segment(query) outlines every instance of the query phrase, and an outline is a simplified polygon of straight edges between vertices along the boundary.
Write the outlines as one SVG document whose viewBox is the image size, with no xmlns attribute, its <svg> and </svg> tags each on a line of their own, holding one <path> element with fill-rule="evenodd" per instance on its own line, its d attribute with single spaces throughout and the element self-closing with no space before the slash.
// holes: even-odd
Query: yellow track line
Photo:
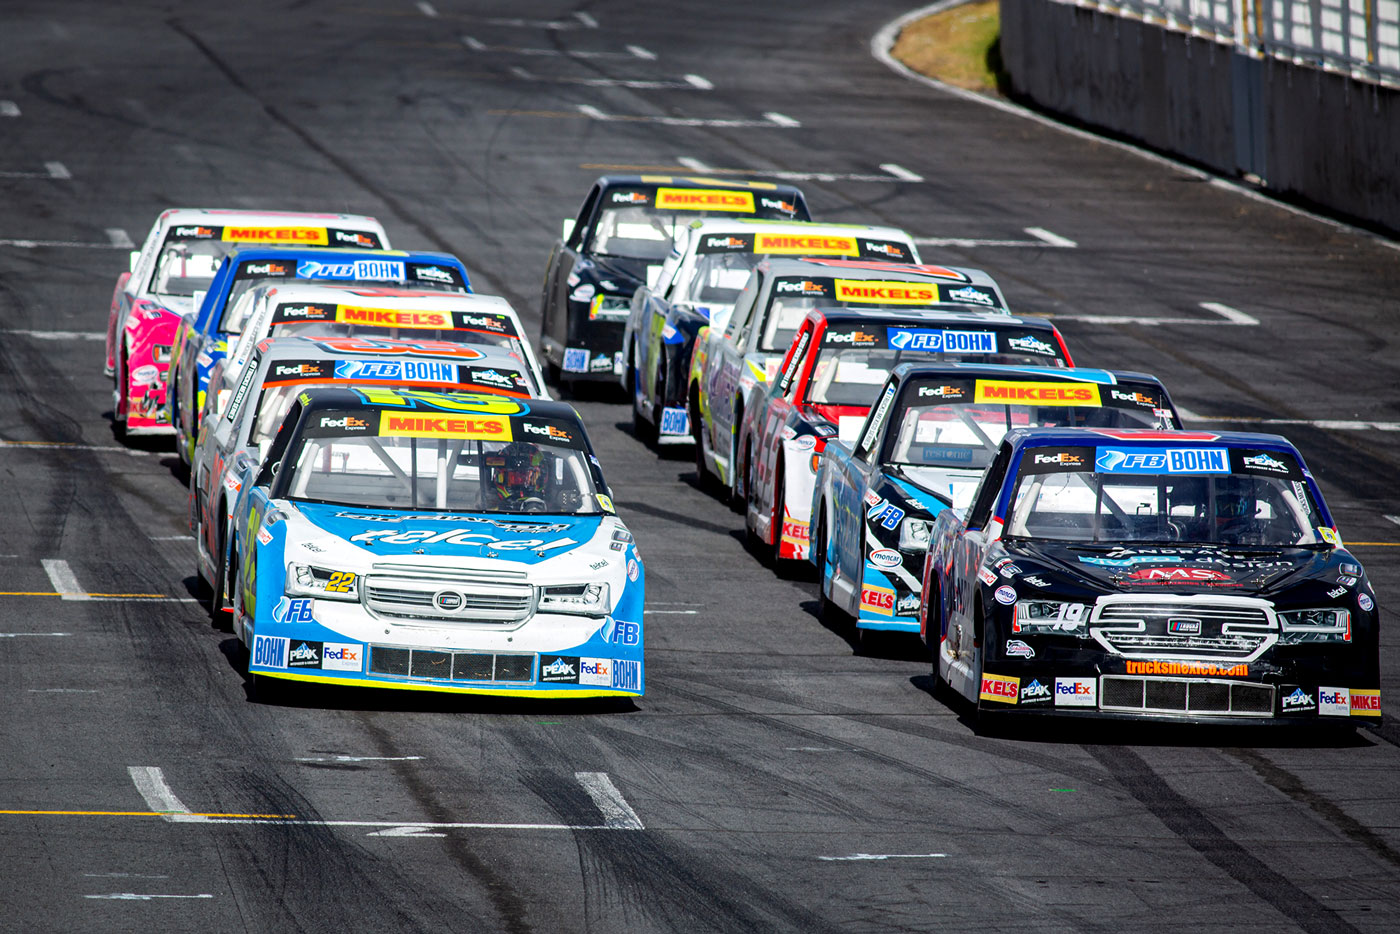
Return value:
<svg viewBox="0 0 1400 934">
<path fill-rule="evenodd" d="M 166 594 L 150 593 L 88 593 L 84 596 L 93 597 L 118 598 L 140 598 L 159 599 L 167 598 Z M 0 592 L 0 596 L 64 596 L 64 594 L 57 592 Z"/>
</svg>

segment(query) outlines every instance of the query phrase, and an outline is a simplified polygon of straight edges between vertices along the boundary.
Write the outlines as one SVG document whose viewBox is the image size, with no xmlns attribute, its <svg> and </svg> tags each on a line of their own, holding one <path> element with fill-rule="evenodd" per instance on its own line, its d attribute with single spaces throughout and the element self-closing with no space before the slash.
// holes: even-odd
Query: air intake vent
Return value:
<svg viewBox="0 0 1400 934">
<path fill-rule="evenodd" d="M 410 649 L 377 645 L 371 647 L 369 670 L 373 674 L 417 680 L 533 683 L 536 656 L 530 654 L 455 653 L 436 649 Z"/>
<path fill-rule="evenodd" d="M 1100 709 L 1156 713 L 1175 713 L 1197 715 L 1271 717 L 1274 709 L 1274 688 L 1269 685 L 1231 681 L 1133 677 L 1127 676 L 1103 676 L 1100 688 Z"/>
</svg>

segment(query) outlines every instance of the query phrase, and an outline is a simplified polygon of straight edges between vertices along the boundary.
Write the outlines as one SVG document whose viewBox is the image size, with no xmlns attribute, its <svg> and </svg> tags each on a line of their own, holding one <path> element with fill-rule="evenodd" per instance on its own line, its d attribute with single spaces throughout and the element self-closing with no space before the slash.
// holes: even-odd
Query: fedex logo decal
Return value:
<svg viewBox="0 0 1400 934">
<path fill-rule="evenodd" d="M 322 669 L 344 671 L 361 672 L 363 659 L 363 645 L 356 643 L 328 643 L 323 644 L 321 664 Z"/>
<path fill-rule="evenodd" d="M 1349 717 L 1351 713 L 1351 701 L 1349 688 L 1320 687 L 1318 691 L 1318 711 L 1320 716 L 1334 716 Z"/>
<path fill-rule="evenodd" d="M 1097 707 L 1097 683 L 1095 679 L 1089 678 L 1056 678 L 1054 690 L 1055 706 L 1084 707 Z"/>
</svg>

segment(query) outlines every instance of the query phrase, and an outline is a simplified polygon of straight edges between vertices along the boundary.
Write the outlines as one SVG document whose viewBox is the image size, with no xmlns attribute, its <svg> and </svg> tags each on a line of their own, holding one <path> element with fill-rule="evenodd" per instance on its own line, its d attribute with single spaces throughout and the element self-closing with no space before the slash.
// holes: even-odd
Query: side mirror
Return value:
<svg viewBox="0 0 1400 934">
<path fill-rule="evenodd" d="M 130 272 L 134 273 L 141 255 L 140 251 L 131 251 L 129 255 L 129 268 Z"/>
<path fill-rule="evenodd" d="M 192 298 L 193 307 L 196 313 L 201 306 L 207 294 L 207 291 L 194 291 Z"/>
<path fill-rule="evenodd" d="M 562 230 L 561 239 L 567 242 L 570 238 L 575 226 L 575 221 L 572 219 L 565 219 L 562 223 Z"/>
</svg>

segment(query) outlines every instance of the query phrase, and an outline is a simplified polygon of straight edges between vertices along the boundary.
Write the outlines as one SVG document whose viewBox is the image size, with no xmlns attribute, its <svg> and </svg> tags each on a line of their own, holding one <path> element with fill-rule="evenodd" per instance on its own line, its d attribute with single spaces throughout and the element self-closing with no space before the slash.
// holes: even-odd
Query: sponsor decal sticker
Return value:
<svg viewBox="0 0 1400 934">
<path fill-rule="evenodd" d="M 665 407 L 662 412 L 658 434 L 670 436 L 684 436 L 689 434 L 688 410 L 683 407 Z"/>
<path fill-rule="evenodd" d="M 1011 605 L 1015 603 L 1017 599 L 1017 595 L 1015 589 L 1009 586 L 1004 585 L 997 588 L 994 594 L 995 599 L 1000 603 L 1006 605 Z"/>
<path fill-rule="evenodd" d="M 361 643 L 328 643 L 323 643 L 321 667 L 326 670 L 361 672 L 363 667 L 364 647 Z"/>
<path fill-rule="evenodd" d="M 1134 661 L 1128 660 L 1126 664 L 1126 674 L 1149 675 L 1218 676 L 1235 677 L 1244 677 L 1249 675 L 1249 666 L 1245 664 L 1238 664 L 1231 666 L 1222 666 L 1211 663 L 1180 661 Z"/>
<path fill-rule="evenodd" d="M 289 639 L 282 637 L 272 637 L 255 634 L 252 652 L 252 664 L 257 666 L 284 669 L 288 666 Z"/>
<path fill-rule="evenodd" d="M 754 253 L 785 255 L 831 255 L 854 256 L 858 255 L 859 249 L 856 239 L 848 236 L 801 234 L 758 233 L 755 238 Z"/>
<path fill-rule="evenodd" d="M 989 568 L 984 566 L 978 570 L 978 579 L 984 584 L 988 586 L 996 585 L 998 579 L 997 575 Z"/>
<path fill-rule="evenodd" d="M 1049 702 L 1052 698 L 1052 691 L 1049 686 L 1041 683 L 1037 680 L 1033 680 L 1025 686 L 1020 691 L 1020 701 L 1022 705 L 1041 702 Z"/>
<path fill-rule="evenodd" d="M 1018 337 L 1011 337 L 1006 340 L 1009 350 L 1043 356 L 1058 356 L 1057 349 L 1051 344 L 1032 335 Z"/>
<path fill-rule="evenodd" d="M 1023 658 L 1033 658 L 1035 655 L 1034 649 L 1022 640 L 1007 640 L 1005 644 L 1005 653 L 1008 657 Z"/>
<path fill-rule="evenodd" d="M 657 188 L 654 206 L 659 209 L 674 210 L 692 210 L 723 211 L 739 213 L 754 213 L 755 208 L 754 198 L 752 192 L 718 189 Z"/>
<path fill-rule="evenodd" d="M 338 305 L 336 315 L 336 321 L 345 324 L 416 329 L 453 329 L 452 317 L 447 312 L 431 310 L 385 309 L 343 305 Z"/>
<path fill-rule="evenodd" d="M 403 282 L 405 278 L 405 264 L 400 260 L 377 259 L 366 259 L 346 262 L 303 260 L 298 262 L 296 274 L 297 278 L 310 279 L 383 281 Z"/>
<path fill-rule="evenodd" d="M 288 243 L 307 245 L 325 246 L 329 242 L 327 228 L 297 227 L 276 227 L 254 226 L 249 227 L 225 226 L 220 237 L 223 242 Z"/>
<path fill-rule="evenodd" d="M 1090 678 L 1056 678 L 1054 692 L 1055 706 L 1082 707 L 1097 707 L 1097 680 Z"/>
<path fill-rule="evenodd" d="M 920 352 L 966 354 L 992 354 L 997 352 L 997 337 L 994 331 L 959 331 L 943 329 L 926 329 L 887 327 L 888 345 L 894 349 Z"/>
<path fill-rule="evenodd" d="M 567 348 L 564 353 L 563 370 L 570 372 L 586 372 L 588 367 L 589 353 L 586 348 Z"/>
<path fill-rule="evenodd" d="M 549 655 L 540 655 L 539 679 L 540 683 L 578 683 L 580 675 L 580 661 L 579 657 Z"/>
<path fill-rule="evenodd" d="M 311 667 L 318 668 L 322 667 L 322 651 L 323 643 L 317 641 L 298 640 L 292 641 L 288 659 L 288 667 Z"/>
<path fill-rule="evenodd" d="M 979 404 L 990 403 L 1001 403 L 1096 407 L 1102 405 L 1098 387 L 1094 384 L 1048 382 L 1024 382 L 989 380 L 977 380 L 974 402 Z"/>
<path fill-rule="evenodd" d="M 1016 705 L 1020 692 L 1020 677 L 1009 677 L 990 674 L 984 674 L 981 680 L 979 699 Z"/>
<path fill-rule="evenodd" d="M 506 417 L 485 415 L 461 416 L 439 416 L 402 414 L 385 411 L 380 413 L 379 433 L 380 437 L 437 437 L 473 440 L 508 441 L 513 440 L 510 420 Z"/>
<path fill-rule="evenodd" d="M 264 545 L 269 544 L 272 540 L 272 533 L 266 528 L 261 528 L 256 537 L 258 542 Z"/>
<path fill-rule="evenodd" d="M 633 691 L 641 691 L 641 669 L 640 662 L 635 660 L 623 660 L 613 659 L 612 664 L 612 678 L 611 687 L 615 689 Z"/>
<path fill-rule="evenodd" d="M 935 387 L 919 386 L 918 391 L 919 398 L 930 397 L 936 397 L 948 401 L 956 401 L 965 398 L 967 393 L 965 388 L 947 385 L 943 385 Z"/>
<path fill-rule="evenodd" d="M 1324 687 L 1318 687 L 1318 711 L 1320 716 L 1336 716 L 1349 717 L 1351 713 L 1350 691 L 1346 688 Z"/>
<path fill-rule="evenodd" d="M 1381 710 L 1380 690 L 1376 689 L 1358 689 L 1352 688 L 1349 693 L 1350 699 L 1350 716 L 1358 716 L 1381 717 Z"/>
<path fill-rule="evenodd" d="M 637 561 L 629 558 L 627 566 L 627 575 L 630 581 L 635 582 L 638 580 L 640 569 Z"/>
<path fill-rule="evenodd" d="M 939 300 L 938 285 L 913 282 L 838 279 L 834 280 L 835 298 L 840 301 L 898 305 L 902 304 L 915 305 L 936 304 Z"/>
<path fill-rule="evenodd" d="M 893 616 L 895 593 L 893 589 L 871 584 L 867 584 L 862 587 L 860 607 L 861 610 L 884 616 Z"/>
<path fill-rule="evenodd" d="M 1022 582 L 1035 587 L 1047 590 L 1050 586 L 1049 582 L 1036 575 L 1028 575 L 1022 578 Z"/>
<path fill-rule="evenodd" d="M 877 523 L 887 530 L 894 530 L 906 514 L 904 510 L 882 498 L 867 510 L 867 517 L 873 525 Z"/>
<path fill-rule="evenodd" d="M 1280 709 L 1283 714 L 1313 713 L 1317 711 L 1318 705 L 1314 695 L 1305 691 L 1300 687 L 1296 687 L 1291 693 L 1283 694 L 1281 689 Z"/>
<path fill-rule="evenodd" d="M 871 551 L 869 561 L 878 568 L 888 569 L 900 566 L 903 562 L 902 555 L 898 551 L 891 549 L 878 549 Z"/>
<path fill-rule="evenodd" d="M 1374 605 L 1372 598 L 1364 592 L 1357 595 L 1357 603 L 1359 608 L 1364 611 L 1370 611 Z"/>
<path fill-rule="evenodd" d="M 1144 584 L 1203 584 L 1209 586 L 1239 586 L 1227 573 L 1211 568 L 1189 567 L 1145 567 L 1132 570 L 1124 578 L 1125 583 Z"/>
<path fill-rule="evenodd" d="M 994 294 L 990 288 L 968 285 L 955 288 L 944 288 L 948 300 L 965 303 L 994 307 L 998 305 Z"/>
<path fill-rule="evenodd" d="M 595 498 L 602 509 L 606 512 L 611 513 L 615 513 L 615 508 L 613 502 L 609 496 L 605 494 L 595 494 Z"/>
<path fill-rule="evenodd" d="M 1183 449 L 1140 447 L 1124 450 L 1101 447 L 1097 449 L 1096 467 L 1102 473 L 1149 474 L 1226 474 L 1230 472 L 1227 448 L 1191 448 Z"/>
<path fill-rule="evenodd" d="M 581 657 L 579 661 L 578 684 L 594 686 L 612 686 L 612 677 L 613 663 L 611 659 Z"/>
</svg>

